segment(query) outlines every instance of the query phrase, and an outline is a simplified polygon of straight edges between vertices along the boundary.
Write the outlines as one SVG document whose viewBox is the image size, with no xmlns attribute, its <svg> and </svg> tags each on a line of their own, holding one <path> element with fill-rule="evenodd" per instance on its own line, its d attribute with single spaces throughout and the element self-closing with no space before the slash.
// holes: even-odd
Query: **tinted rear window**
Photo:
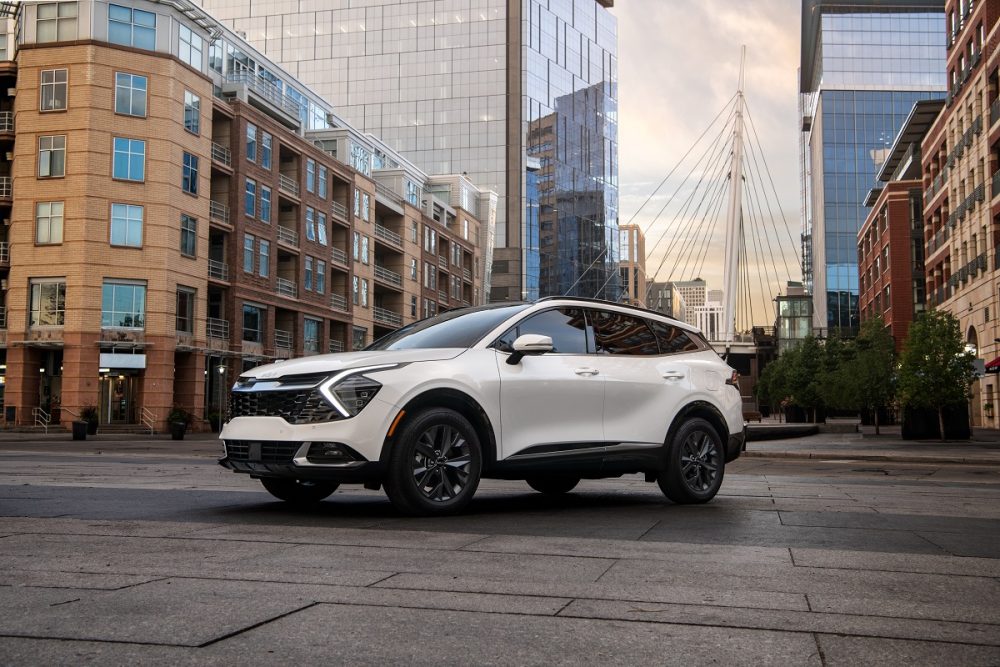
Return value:
<svg viewBox="0 0 1000 667">
<path fill-rule="evenodd" d="M 650 319 L 649 323 L 658 341 L 661 354 L 670 354 L 682 352 L 691 352 L 703 349 L 694 336 L 689 334 L 681 328 Z"/>
<path fill-rule="evenodd" d="M 478 308 L 454 310 L 410 324 L 379 339 L 364 349 L 371 350 L 425 349 L 434 348 L 468 348 L 480 341 L 486 334 L 510 317 L 529 307 L 528 303 L 515 305 L 489 306 Z"/>
</svg>

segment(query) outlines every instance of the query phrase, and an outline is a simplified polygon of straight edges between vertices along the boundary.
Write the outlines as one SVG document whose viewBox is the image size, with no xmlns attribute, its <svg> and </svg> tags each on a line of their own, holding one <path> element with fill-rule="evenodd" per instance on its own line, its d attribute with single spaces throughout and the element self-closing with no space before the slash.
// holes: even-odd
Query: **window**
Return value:
<svg viewBox="0 0 1000 667">
<path fill-rule="evenodd" d="M 367 308 L 369 304 L 368 300 L 369 286 L 369 281 L 366 279 L 361 279 L 361 307 Z"/>
<path fill-rule="evenodd" d="M 469 240 L 470 236 L 469 231 L 469 220 L 466 218 L 463 222 L 463 236 L 464 240 Z"/>
<path fill-rule="evenodd" d="M 110 241 L 111 245 L 119 246 L 142 247 L 144 207 L 142 206 L 118 203 L 112 203 L 111 208 Z"/>
<path fill-rule="evenodd" d="M 256 138 L 257 134 L 257 127 L 252 124 L 247 124 L 246 141 L 246 151 L 247 161 L 256 162 L 257 158 L 257 142 Z"/>
<path fill-rule="evenodd" d="M 260 220 L 266 223 L 270 223 L 271 211 L 271 188 L 261 185 L 260 201 Z"/>
<path fill-rule="evenodd" d="M 260 307 L 244 304 L 243 307 L 243 329 L 242 340 L 248 342 L 263 343 L 262 331 L 264 322 L 263 311 Z"/>
<path fill-rule="evenodd" d="M 263 131 L 261 141 L 261 167 L 267 169 L 271 169 L 272 149 L 272 135 Z"/>
<path fill-rule="evenodd" d="M 180 252 L 184 255 L 192 257 L 196 257 L 197 237 L 197 221 L 194 217 L 184 214 L 181 215 L 180 244 Z"/>
<path fill-rule="evenodd" d="M 55 136 L 39 136 L 39 145 L 38 177 L 63 177 L 65 173 L 66 139 L 65 135 L 57 135 Z"/>
<path fill-rule="evenodd" d="M 656 338 L 644 319 L 616 312 L 606 311 L 589 311 L 595 336 L 597 354 L 631 355 L 652 356 L 659 354 L 658 344 Z"/>
<path fill-rule="evenodd" d="M 186 25 L 181 24 L 179 30 L 179 56 L 180 60 L 197 70 L 202 72 L 203 48 L 203 42 L 202 38 L 191 30 Z"/>
<path fill-rule="evenodd" d="M 313 281 L 313 263 L 314 261 L 312 257 L 307 255 L 305 258 L 305 266 L 304 289 L 308 291 L 312 291 Z"/>
<path fill-rule="evenodd" d="M 200 134 L 200 97 L 194 94 L 189 91 L 185 90 L 184 97 L 184 129 L 196 135 Z"/>
<path fill-rule="evenodd" d="M 254 246 L 255 238 L 253 235 L 245 234 L 244 241 L 243 266 L 243 270 L 248 273 L 253 273 L 254 269 Z"/>
<path fill-rule="evenodd" d="M 354 191 L 354 215 L 356 218 L 361 216 L 360 209 L 361 203 L 360 192 L 357 188 Z"/>
<path fill-rule="evenodd" d="M 661 355 L 682 352 L 696 351 L 703 348 L 695 340 L 679 327 L 673 326 L 654 320 L 650 320 L 649 325 L 657 339 Z"/>
<path fill-rule="evenodd" d="M 72 40 L 77 38 L 77 2 L 50 2 L 37 5 L 36 41 L 40 43 Z"/>
<path fill-rule="evenodd" d="M 320 326 L 321 322 L 310 318 L 305 318 L 303 330 L 304 334 L 304 351 L 308 353 L 319 353 L 319 346 Z"/>
<path fill-rule="evenodd" d="M 415 318 L 417 315 L 418 303 L 417 305 L 418 300 L 416 296 L 411 296 L 410 307 L 410 315 Z"/>
<path fill-rule="evenodd" d="M 247 216 L 254 217 L 256 212 L 256 182 L 250 179 L 246 179 L 245 186 L 245 212 Z"/>
<path fill-rule="evenodd" d="M 314 208 L 306 207 L 306 220 L 305 227 L 307 241 L 316 241 L 315 216 Z"/>
<path fill-rule="evenodd" d="M 352 278 L 352 301 L 354 305 L 359 305 L 359 278 L 355 274 Z"/>
<path fill-rule="evenodd" d="M 318 171 L 318 196 L 324 199 L 327 197 L 328 185 L 328 171 L 326 167 L 321 165 Z"/>
<path fill-rule="evenodd" d="M 323 261 L 317 260 L 315 270 L 315 291 L 320 294 L 325 294 L 326 267 L 326 263 Z"/>
<path fill-rule="evenodd" d="M 317 217 L 316 222 L 318 237 L 318 242 L 322 245 L 326 246 L 328 244 L 327 229 L 326 218 L 325 214 L 317 212 Z"/>
<path fill-rule="evenodd" d="M 5 33 L 4 35 L 0 35 L 0 60 L 9 60 L 8 45 L 7 43 L 8 37 Z"/>
<path fill-rule="evenodd" d="M 418 234 L 419 236 L 418 223 L 413 221 L 410 226 L 410 241 L 414 243 L 418 243 Z"/>
<path fill-rule="evenodd" d="M 113 154 L 113 178 L 123 180 L 144 181 L 144 164 L 146 145 L 145 141 L 125 138 L 115 137 L 113 143 L 114 147 Z"/>
<path fill-rule="evenodd" d="M 418 263 L 416 258 L 410 258 L 410 276 L 411 280 L 417 280 L 418 267 L 417 266 Z"/>
<path fill-rule="evenodd" d="M 361 262 L 366 265 L 369 264 L 369 237 L 362 235 L 361 240 Z"/>
<path fill-rule="evenodd" d="M 209 43 L 209 65 L 210 69 L 220 74 L 223 72 L 222 57 L 222 40 L 218 40 Z"/>
<path fill-rule="evenodd" d="M 360 232 L 353 232 L 352 256 L 354 261 L 359 261 L 360 257 Z"/>
<path fill-rule="evenodd" d="M 269 275 L 269 241 L 262 239 L 258 240 L 259 256 L 259 264 L 258 268 L 259 276 L 266 279 Z"/>
<path fill-rule="evenodd" d="M 65 292 L 66 288 L 64 279 L 47 279 L 45 280 L 32 281 L 31 285 L 29 326 L 63 326 L 65 311 Z"/>
<path fill-rule="evenodd" d="M 54 244 L 61 243 L 63 239 L 63 219 L 64 203 L 59 201 L 41 202 L 36 204 L 36 244 Z"/>
<path fill-rule="evenodd" d="M 369 221 L 370 211 L 370 195 L 366 193 L 362 193 L 362 220 Z"/>
<path fill-rule="evenodd" d="M 426 262 L 424 264 L 424 286 L 435 291 L 437 288 L 437 270 L 436 265 Z"/>
<path fill-rule="evenodd" d="M 102 295 L 102 328 L 144 328 L 146 285 L 132 282 L 126 282 L 104 281 Z"/>
<path fill-rule="evenodd" d="M 193 333 L 195 298 L 196 293 L 194 289 L 178 286 L 176 294 L 176 331 L 183 333 Z"/>
<path fill-rule="evenodd" d="M 155 48 L 156 28 L 156 15 L 151 12 L 110 4 L 108 8 L 109 23 L 108 32 L 108 40 L 112 43 L 152 50 Z"/>
<path fill-rule="evenodd" d="M 182 180 L 182 190 L 193 195 L 197 195 L 198 191 L 198 157 L 184 151 L 183 157 Z"/>
<path fill-rule="evenodd" d="M 307 159 L 306 164 L 306 188 L 307 192 L 314 193 L 315 191 L 316 169 L 316 165 L 315 161 L 311 159 Z"/>
<path fill-rule="evenodd" d="M 145 117 L 147 113 L 148 78 L 144 76 L 121 72 L 115 72 L 115 113 L 139 117 Z"/>
<path fill-rule="evenodd" d="M 364 348 L 367 340 L 367 328 L 354 326 L 352 329 L 352 350 L 360 350 Z"/>
<path fill-rule="evenodd" d="M 586 320 L 582 308 L 561 308 L 541 312 L 530 317 L 501 336 L 495 345 L 500 351 L 513 351 L 513 343 L 517 337 L 527 334 L 537 334 L 551 337 L 553 344 L 553 352 L 565 354 L 587 354 Z"/>
<path fill-rule="evenodd" d="M 66 110 L 67 106 L 68 88 L 68 69 L 55 69 L 53 70 L 42 70 L 41 75 L 40 106 L 40 111 Z"/>
</svg>

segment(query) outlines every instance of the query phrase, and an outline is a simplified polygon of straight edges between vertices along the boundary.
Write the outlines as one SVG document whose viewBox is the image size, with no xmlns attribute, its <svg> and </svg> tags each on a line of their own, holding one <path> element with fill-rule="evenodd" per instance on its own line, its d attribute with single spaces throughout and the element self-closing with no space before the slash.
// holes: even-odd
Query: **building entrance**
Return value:
<svg viewBox="0 0 1000 667">
<path fill-rule="evenodd" d="M 105 374 L 100 376 L 100 402 L 98 408 L 100 424 L 133 424 L 138 423 L 137 397 L 138 383 L 138 374 Z"/>
</svg>

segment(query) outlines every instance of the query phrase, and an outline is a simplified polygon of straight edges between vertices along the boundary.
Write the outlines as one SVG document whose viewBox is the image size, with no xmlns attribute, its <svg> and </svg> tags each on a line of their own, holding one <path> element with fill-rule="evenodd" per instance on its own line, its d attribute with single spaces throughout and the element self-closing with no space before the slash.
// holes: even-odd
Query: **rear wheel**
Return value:
<svg viewBox="0 0 1000 667">
<path fill-rule="evenodd" d="M 453 410 L 445 408 L 429 408 L 406 420 L 390 454 L 385 489 L 390 500 L 399 511 L 413 515 L 436 515 L 456 513 L 470 502 L 479 484 L 482 465 L 481 446 L 475 430 L 466 418 Z"/>
<path fill-rule="evenodd" d="M 704 419 L 694 418 L 684 423 L 678 430 L 668 450 L 668 463 L 666 471 L 660 475 L 657 481 L 664 494 L 675 503 L 684 504 L 693 504 L 709 502 L 717 494 L 724 476 L 724 455 L 720 436 L 713 426 Z"/>
<path fill-rule="evenodd" d="M 260 480 L 265 489 L 278 499 L 295 504 L 311 504 L 321 501 L 333 493 L 338 487 L 338 483 L 316 481 L 288 479 L 282 478 L 269 478 L 265 477 Z"/>
<path fill-rule="evenodd" d="M 532 477 L 525 480 L 530 487 L 536 491 L 549 495 L 560 495 L 565 494 L 571 491 L 578 485 L 580 478 L 574 477 L 550 476 Z"/>
</svg>

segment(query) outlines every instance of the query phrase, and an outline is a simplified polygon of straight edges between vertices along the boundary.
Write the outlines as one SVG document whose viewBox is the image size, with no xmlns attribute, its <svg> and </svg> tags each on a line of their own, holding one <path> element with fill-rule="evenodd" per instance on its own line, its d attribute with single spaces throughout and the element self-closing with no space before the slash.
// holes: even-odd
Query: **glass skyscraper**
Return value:
<svg viewBox="0 0 1000 667">
<path fill-rule="evenodd" d="M 376 135 L 428 173 L 466 173 L 473 182 L 500 194 L 491 293 L 493 301 L 567 293 L 618 299 L 617 258 L 618 168 L 617 145 L 617 21 L 610 12 L 611 0 L 199 0 L 205 8 L 332 103 L 347 123 Z"/>
<path fill-rule="evenodd" d="M 889 3 L 877 0 L 803 0 L 800 84 L 802 120 L 803 214 L 803 271 L 814 302 L 814 327 L 823 330 L 854 330 L 859 326 L 858 298 L 857 233 L 869 213 L 863 204 L 898 132 L 916 100 L 943 98 L 946 90 L 944 26 L 944 0 L 911 0 Z"/>
</svg>

